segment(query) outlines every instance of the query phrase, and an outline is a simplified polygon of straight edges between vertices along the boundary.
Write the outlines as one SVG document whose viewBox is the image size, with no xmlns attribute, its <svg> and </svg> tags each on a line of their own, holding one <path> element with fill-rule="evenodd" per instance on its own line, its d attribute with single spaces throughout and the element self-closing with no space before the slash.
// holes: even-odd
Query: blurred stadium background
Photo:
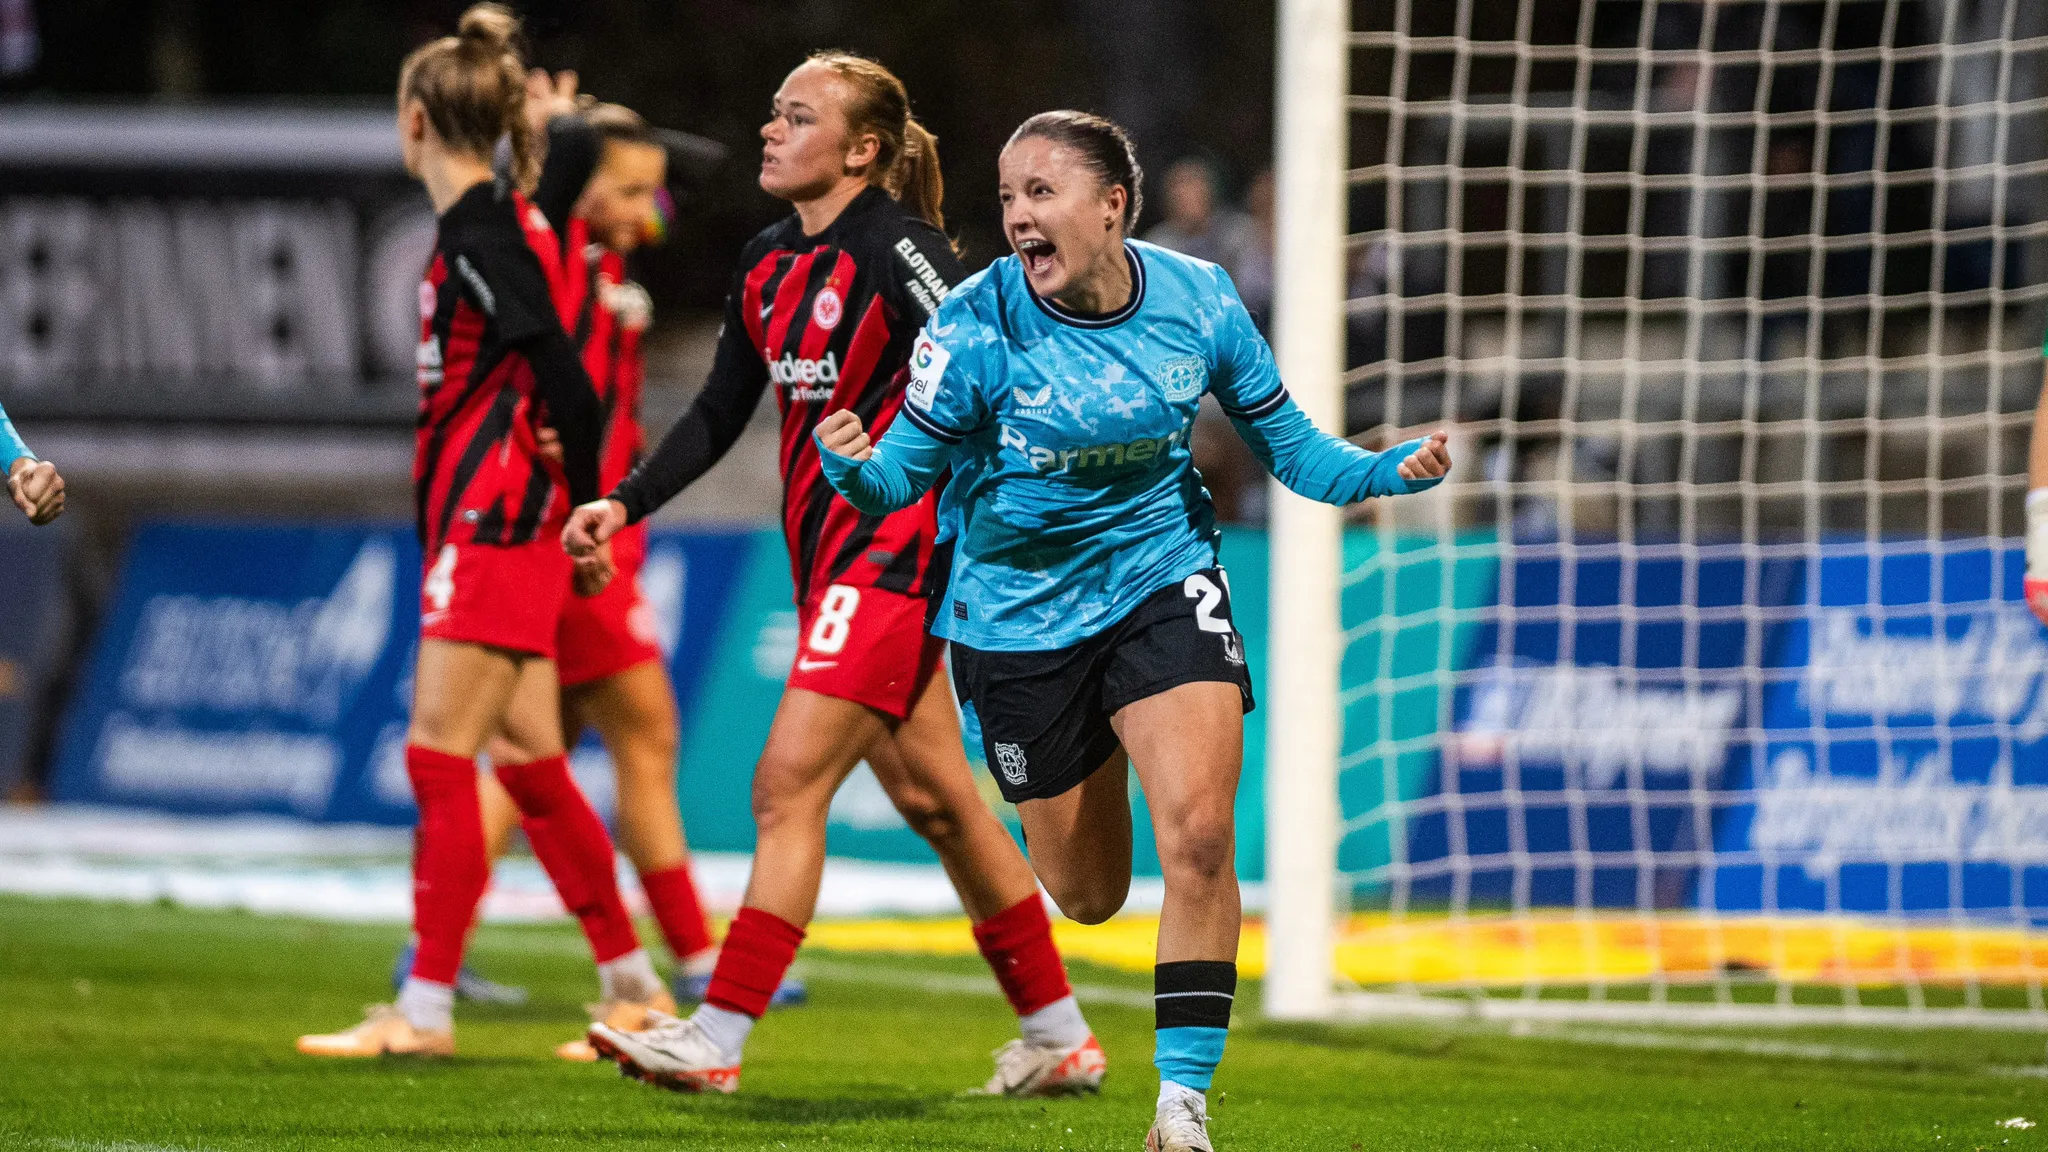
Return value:
<svg viewBox="0 0 2048 1152">
<path fill-rule="evenodd" d="M 59 529 L 0 536 L 12 571 L 0 723 L 0 791 L 19 802 L 88 800 L 191 813 L 265 813 L 323 822 L 410 821 L 403 773 L 378 775 L 411 644 L 410 469 L 417 275 L 434 226 L 425 198 L 399 166 L 389 101 L 398 61 L 412 45 L 449 26 L 463 5 L 12 4 L 6 8 L 6 100 L 0 104 L 1 401 L 43 456 L 59 461 L 77 496 Z M 1271 287 L 1272 8 L 1232 4 L 532 5 L 523 8 L 536 64 L 580 70 L 586 90 L 730 147 L 733 163 L 675 184 L 680 213 L 667 244 L 637 257 L 633 271 L 655 297 L 644 421 L 658 436 L 701 385 L 737 248 L 782 209 L 753 184 L 756 129 L 779 75 L 817 45 L 852 45 L 898 68 L 943 147 L 950 223 L 975 268 L 1004 252 L 992 190 L 999 143 L 1029 112 L 1062 103 L 1101 108 L 1131 127 L 1154 170 L 1153 218 Z M 774 523 L 781 495 L 768 414 L 718 469 L 663 512 L 649 592 L 661 608 L 688 719 L 720 715 L 729 724 L 690 723 L 689 829 L 700 848 L 743 852 L 751 843 L 745 787 L 795 636 Z M 858 781 L 843 801 L 834 849 L 852 857 L 926 860 L 876 788 Z M 1220 418 L 1206 430 L 1230 518 L 1256 523 L 1265 494 Z M 609 786 L 594 742 L 580 773 L 594 792 Z"/>
<path fill-rule="evenodd" d="M 1294 389 L 1363 443 L 1445 423 L 1460 461 L 1440 497 L 1320 519 L 1288 510 L 1217 412 L 1198 427 L 1197 458 L 1216 498 L 1263 708 L 1250 717 L 1238 860 L 1252 909 L 1275 905 L 1276 1016 L 1315 1019 L 1398 1013 L 1547 1022 L 1948 1023 L 2048 1029 L 2039 929 L 2048 905 L 2048 647 L 2018 598 L 2027 445 L 2048 307 L 2048 8 L 2028 0 L 1360 0 L 1348 4 L 1173 0 L 522 4 L 538 65 L 579 70 L 586 90 L 730 147 L 736 161 L 682 185 L 670 240 L 635 260 L 656 301 L 645 422 L 664 429 L 701 383 L 734 253 L 779 207 L 752 184 L 754 132 L 778 76 L 816 46 L 873 53 L 902 74 L 945 159 L 948 218 L 973 269 L 1004 253 L 993 194 L 995 152 L 1018 120 L 1055 105 L 1102 110 L 1131 128 L 1150 178 L 1140 234 L 1224 263 L 1277 343 Z M 397 749 L 415 624 L 409 500 L 416 278 L 433 219 L 399 166 L 388 105 L 399 58 L 453 22 L 461 3 L 0 0 L 0 403 L 70 481 L 71 511 L 51 530 L 0 525 L 0 892 L 230 908 L 396 924 L 406 916 L 409 803 Z M 772 421 L 761 416 L 725 463 L 659 515 L 647 575 L 683 704 L 682 811 L 714 906 L 736 904 L 752 842 L 746 784 L 796 639 L 779 536 Z M 950 889 L 871 779 L 857 774 L 834 807 L 819 945 L 832 950 L 961 952 Z M 1141 878 L 1130 918 L 1060 938 L 1071 957 L 1137 972 L 1150 966 L 1152 889 Z M 513 859 L 485 911 L 499 923 L 559 914 L 537 866 Z M 594 741 L 578 751 L 577 774 L 603 808 L 609 769 Z M 1327 104 L 1309 126 L 1274 94 Z M 1246 936 L 1247 973 L 1267 962 L 1262 929 Z"/>
</svg>

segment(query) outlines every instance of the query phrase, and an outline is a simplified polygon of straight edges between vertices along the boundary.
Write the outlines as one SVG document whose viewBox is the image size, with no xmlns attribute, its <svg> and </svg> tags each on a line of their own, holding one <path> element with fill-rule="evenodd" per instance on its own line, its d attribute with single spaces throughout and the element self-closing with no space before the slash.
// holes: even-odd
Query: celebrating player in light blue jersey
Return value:
<svg viewBox="0 0 2048 1152">
<path fill-rule="evenodd" d="M 904 419 L 872 445 L 853 411 L 833 412 L 817 428 L 826 479 L 861 511 L 879 515 L 909 505 L 951 468 L 940 509 L 941 533 L 956 546 L 951 582 L 934 607 L 933 632 L 951 642 L 952 672 L 964 708 L 978 719 L 987 760 L 1006 798 L 1017 804 L 1035 871 L 1068 916 L 1092 924 L 1115 914 L 1129 893 L 1132 842 L 1125 759 L 1135 766 L 1151 812 L 1166 885 L 1154 978 L 1160 1101 L 1145 1147 L 1152 1152 L 1210 1152 L 1204 1096 L 1221 1055 L 1235 986 L 1241 911 L 1234 871 L 1233 810 L 1242 761 L 1242 717 L 1253 705 L 1243 643 L 1232 622 L 1210 500 L 1192 463 L 1190 436 L 1201 396 L 1212 393 L 1258 455 L 1292 491 L 1337 505 L 1434 486 L 1450 467 L 1443 433 L 1374 454 L 1316 429 L 1282 387 L 1271 355 L 1227 276 L 1218 266 L 1125 238 L 1139 211 L 1142 174 L 1120 127 L 1084 112 L 1050 112 L 1024 122 L 999 161 L 1006 234 L 1016 253 L 961 283 L 933 316 L 913 349 Z"/>
<path fill-rule="evenodd" d="M 62 513 L 64 506 L 64 482 L 53 465 L 36 457 L 19 435 L 4 409 L 0 407 L 0 474 L 5 474 L 10 497 L 34 525 L 46 525 Z"/>
</svg>

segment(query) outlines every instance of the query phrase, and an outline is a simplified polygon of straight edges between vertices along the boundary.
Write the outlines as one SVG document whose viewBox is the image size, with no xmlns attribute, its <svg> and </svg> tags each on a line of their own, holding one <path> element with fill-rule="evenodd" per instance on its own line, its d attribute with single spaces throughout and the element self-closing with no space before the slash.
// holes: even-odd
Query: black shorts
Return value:
<svg viewBox="0 0 2048 1152">
<path fill-rule="evenodd" d="M 951 670 L 957 694 L 978 718 L 986 761 L 1005 799 L 1011 803 L 1059 795 L 1084 781 L 1120 745 L 1109 719 L 1126 705 L 1187 683 L 1216 681 L 1237 685 L 1246 713 L 1255 707 L 1242 638 L 1232 622 L 1227 584 L 1221 568 L 1210 568 L 1153 594 L 1123 619 L 1077 644 L 1051 651 L 1023 652 L 984 651 L 951 642 Z"/>
</svg>

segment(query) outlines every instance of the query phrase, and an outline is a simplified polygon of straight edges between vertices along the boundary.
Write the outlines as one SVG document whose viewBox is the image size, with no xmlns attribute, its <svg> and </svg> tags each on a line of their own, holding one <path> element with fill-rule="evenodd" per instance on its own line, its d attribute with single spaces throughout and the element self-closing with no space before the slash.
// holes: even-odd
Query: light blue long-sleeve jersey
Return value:
<svg viewBox="0 0 2048 1152">
<path fill-rule="evenodd" d="M 1108 316 L 1081 318 L 1033 294 L 1015 256 L 1005 258 L 955 288 L 916 339 L 903 412 L 864 462 L 821 450 L 826 480 L 861 511 L 879 514 L 910 505 L 950 466 L 953 473 L 940 501 L 940 533 L 956 543 L 952 576 L 933 633 L 985 651 L 1044 651 L 1073 645 L 1118 621 L 1154 593 L 1218 562 L 1213 506 L 1191 459 L 1190 436 L 1202 394 L 1212 392 L 1252 449 L 1281 482 L 1304 496 L 1335 504 L 1423 490 L 1438 480 L 1406 481 L 1396 471 L 1420 440 L 1374 454 L 1317 429 L 1283 388 L 1271 353 L 1222 268 L 1152 245 L 1132 241 L 1126 245 L 1135 288 L 1127 306 Z"/>
<path fill-rule="evenodd" d="M 4 478 L 11 469 L 14 461 L 22 457 L 36 458 L 20 436 L 5 412 L 4 407 L 0 407 L 0 478 Z"/>
</svg>

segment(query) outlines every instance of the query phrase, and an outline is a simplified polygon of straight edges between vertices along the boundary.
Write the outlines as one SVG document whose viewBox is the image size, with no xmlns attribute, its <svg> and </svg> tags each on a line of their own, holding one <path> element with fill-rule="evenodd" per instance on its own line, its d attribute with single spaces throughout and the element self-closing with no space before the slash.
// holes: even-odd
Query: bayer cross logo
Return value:
<svg viewBox="0 0 2048 1152">
<path fill-rule="evenodd" d="M 1005 780 L 1014 785 L 1023 785 L 1027 778 L 1027 765 L 1025 755 L 1020 745 L 1012 743 L 999 743 L 994 746 L 998 762 L 998 766 Z"/>
<path fill-rule="evenodd" d="M 1179 356 L 1164 360 L 1155 366 L 1154 373 L 1167 400 L 1173 404 L 1198 399 L 1207 385 L 1207 365 L 1199 356 Z"/>
</svg>

